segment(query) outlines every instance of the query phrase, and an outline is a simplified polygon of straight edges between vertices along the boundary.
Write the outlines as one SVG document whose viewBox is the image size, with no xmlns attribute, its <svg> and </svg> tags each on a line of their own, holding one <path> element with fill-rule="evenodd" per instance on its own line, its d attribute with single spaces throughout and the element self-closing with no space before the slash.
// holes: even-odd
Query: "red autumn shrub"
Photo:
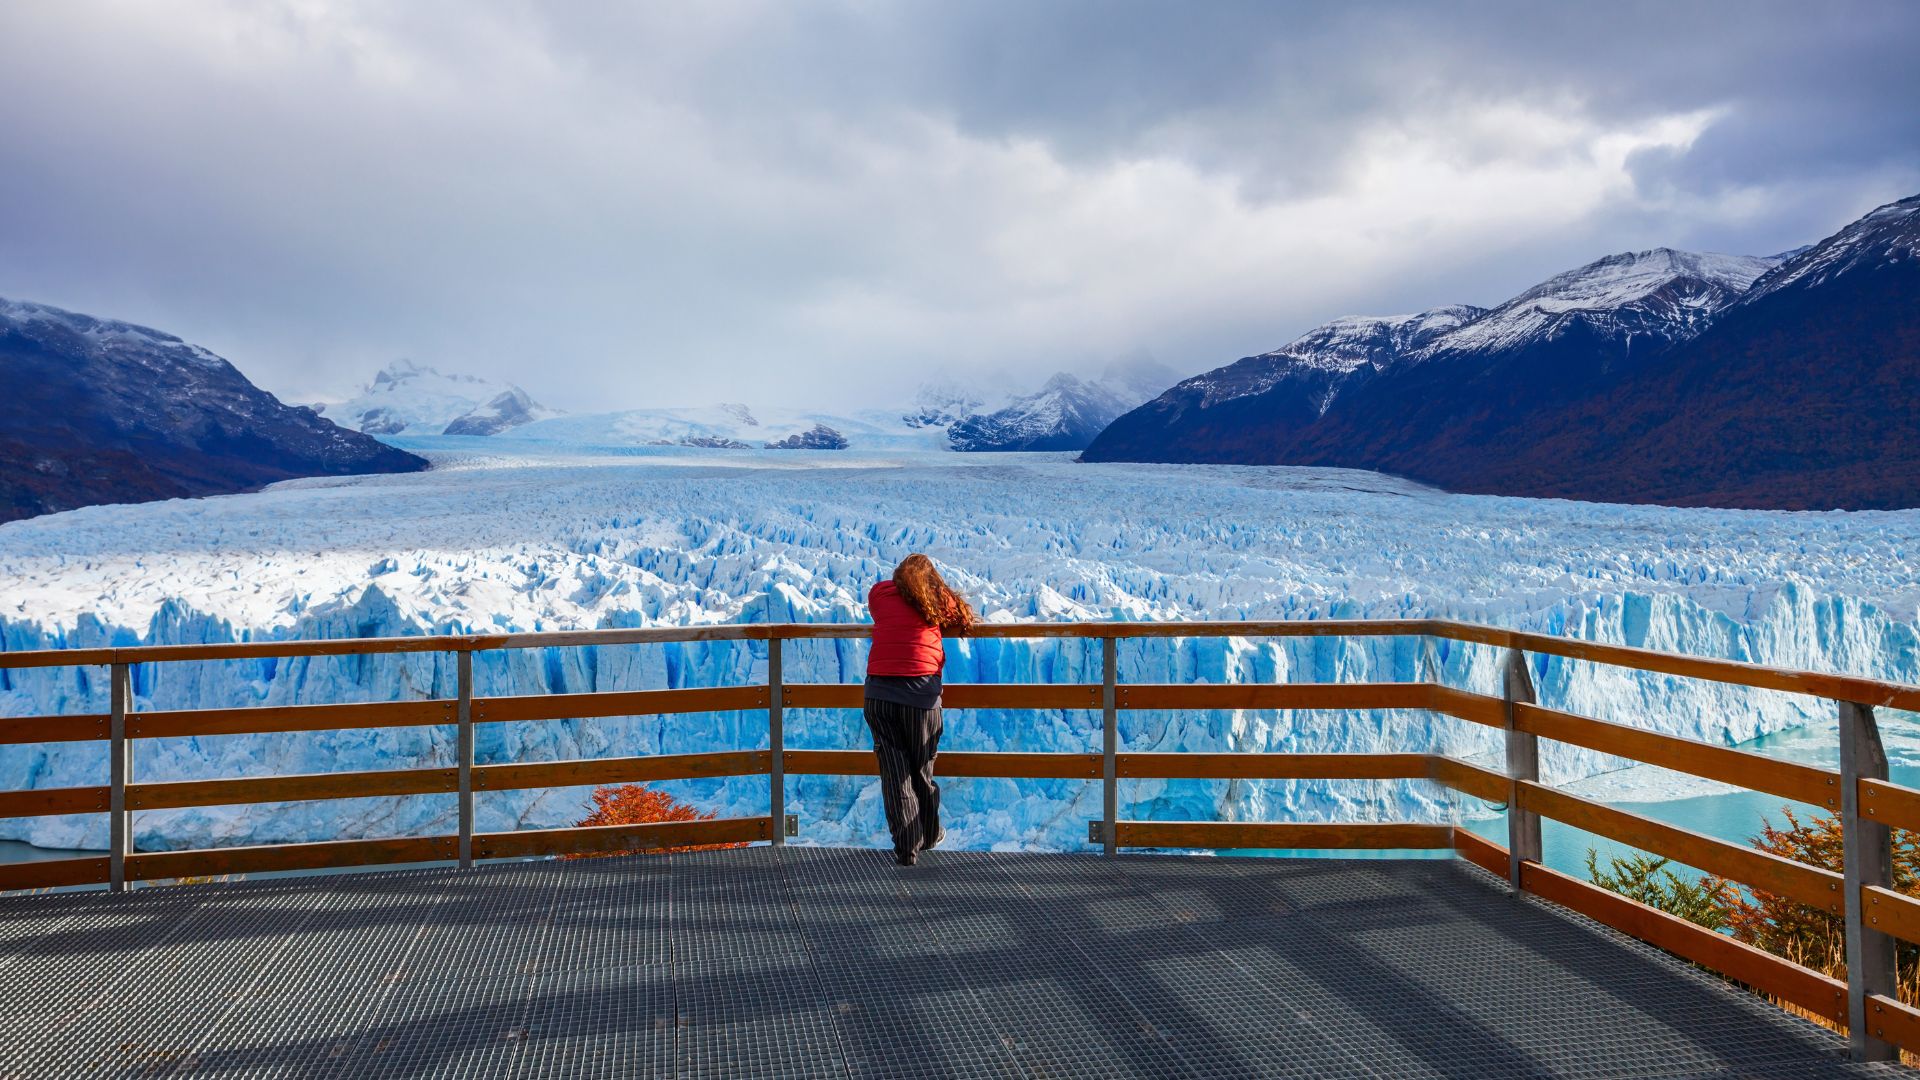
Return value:
<svg viewBox="0 0 1920 1080">
<path fill-rule="evenodd" d="M 592 793 L 593 812 L 576 824 L 580 826 L 604 826 L 712 820 L 718 815 L 712 812 L 704 813 L 663 793 L 639 784 L 597 787 Z M 683 852 L 748 846 L 742 842 L 716 844 L 686 845 L 576 854 L 565 858 L 582 858 L 650 852 Z"/>
</svg>

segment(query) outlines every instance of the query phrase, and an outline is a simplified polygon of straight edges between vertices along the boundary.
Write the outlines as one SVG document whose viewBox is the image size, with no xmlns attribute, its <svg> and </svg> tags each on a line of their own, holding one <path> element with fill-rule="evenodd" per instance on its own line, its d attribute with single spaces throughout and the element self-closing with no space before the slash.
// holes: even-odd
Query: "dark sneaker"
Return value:
<svg viewBox="0 0 1920 1080">
<path fill-rule="evenodd" d="M 905 867 L 910 867 L 916 865 L 917 861 L 917 855 L 912 853 L 901 855 L 896 854 L 896 861 L 898 865 Z"/>
</svg>

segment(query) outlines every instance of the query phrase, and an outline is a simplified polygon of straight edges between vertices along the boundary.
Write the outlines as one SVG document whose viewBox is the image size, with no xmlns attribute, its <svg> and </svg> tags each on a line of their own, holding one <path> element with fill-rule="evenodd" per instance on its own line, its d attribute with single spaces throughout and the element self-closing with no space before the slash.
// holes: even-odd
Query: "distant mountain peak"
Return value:
<svg viewBox="0 0 1920 1080">
<path fill-rule="evenodd" d="M 1750 303 L 1791 286 L 1816 287 L 1841 275 L 1864 269 L 1892 266 L 1920 259 L 1920 194 L 1880 206 L 1818 244 L 1801 250 L 1755 284 L 1745 302 Z"/>
<path fill-rule="evenodd" d="M 519 387 L 465 374 L 448 374 L 403 357 L 387 364 L 353 399 L 323 408 L 326 415 L 349 427 L 373 435 L 491 435 L 517 425 L 558 415 L 557 411 L 541 406 Z"/>
<path fill-rule="evenodd" d="M 1014 396 L 998 409 L 970 413 L 954 420 L 947 429 L 949 447 L 961 451 L 1054 451 L 1083 449 L 1114 419 L 1161 391 L 1178 377 L 1169 369 L 1144 356 L 1111 363 L 1099 378 L 1090 379 L 1065 370 L 1052 375 L 1033 393 Z"/>
<path fill-rule="evenodd" d="M 1663 247 L 1608 255 L 1544 281 L 1433 342 L 1428 355 L 1509 351 L 1559 336 L 1580 322 L 1603 336 L 1660 338 L 1673 343 L 1698 333 L 1715 313 L 1738 300 L 1764 274 L 1778 264 L 1775 258 L 1691 252 Z"/>
</svg>

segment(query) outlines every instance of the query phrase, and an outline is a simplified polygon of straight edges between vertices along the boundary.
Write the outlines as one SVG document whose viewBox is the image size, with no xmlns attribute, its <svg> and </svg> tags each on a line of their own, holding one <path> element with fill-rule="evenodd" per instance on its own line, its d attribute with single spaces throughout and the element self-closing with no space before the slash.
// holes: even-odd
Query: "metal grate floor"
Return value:
<svg viewBox="0 0 1920 1080">
<path fill-rule="evenodd" d="M 933 852 L 903 871 L 883 851 L 763 847 L 704 853 L 323 876 L 100 893 L 0 897 L 0 1077 L 1007 1077 L 1732 1077 L 1907 1076 L 1903 1069 L 1848 1064 L 1841 1039 L 1649 948 L 1538 900 L 1510 900 L 1497 880 L 1464 863 Z"/>
</svg>

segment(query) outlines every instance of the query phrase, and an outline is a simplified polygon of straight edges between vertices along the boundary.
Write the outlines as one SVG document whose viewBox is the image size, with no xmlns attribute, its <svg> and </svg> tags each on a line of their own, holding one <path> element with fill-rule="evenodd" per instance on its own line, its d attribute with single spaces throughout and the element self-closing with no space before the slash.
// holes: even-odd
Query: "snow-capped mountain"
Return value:
<svg viewBox="0 0 1920 1080">
<path fill-rule="evenodd" d="M 1502 453 L 1517 426 L 1535 412 L 1590 397 L 1700 332 L 1776 262 L 1771 258 L 1690 253 L 1661 248 L 1610 256 L 1553 277 L 1490 310 L 1455 304 L 1407 318 L 1334 320 L 1270 355 L 1248 358 L 1188 381 L 1120 419 L 1091 444 L 1085 459 L 1339 465 L 1383 470 L 1452 486 L 1487 453 Z"/>
<path fill-rule="evenodd" d="M 952 379 L 942 379 L 925 384 L 919 389 L 912 406 L 903 417 L 904 423 L 913 428 L 931 427 L 944 429 L 983 410 L 990 395 L 972 384 Z"/>
<path fill-rule="evenodd" d="M 1416 359 L 1453 353 L 1490 354 L 1524 349 L 1576 333 L 1596 339 L 1620 342 L 1623 350 L 1655 351 L 1698 334 L 1716 314 L 1742 296 L 1760 276 L 1779 264 L 1777 258 L 1696 253 L 1658 248 L 1612 255 L 1550 279 L 1432 341 Z"/>
<path fill-rule="evenodd" d="M 1812 289 L 1852 273 L 1909 266 L 1920 259 L 1920 194 L 1879 207 L 1819 244 L 1795 250 L 1792 259 L 1755 283 L 1748 301 L 1757 303 L 1763 297 L 1792 288 Z"/>
<path fill-rule="evenodd" d="M 491 436 L 506 430 L 555 415 L 553 411 L 540 406 L 518 387 L 512 387 L 455 419 L 444 428 L 443 434 L 461 436 Z"/>
<path fill-rule="evenodd" d="M 392 362 L 354 397 L 341 403 L 316 406 L 317 410 L 346 426 L 373 435 L 495 434 L 508 428 L 559 415 L 535 402 L 520 387 L 462 374 L 446 374 L 404 359 Z"/>
<path fill-rule="evenodd" d="M 289 406 L 252 384 L 227 361 L 205 349 L 156 330 L 43 305 L 0 299 L 0 373 L 7 389 L 0 397 L 0 522 L 89 505 L 232 493 L 295 477 L 424 470 L 426 461 L 334 424 L 307 408 Z"/>
<path fill-rule="evenodd" d="M 732 403 L 696 407 L 650 408 L 552 418 L 514 428 L 506 438 L 575 445 L 684 447 L 712 449 L 907 450 L 1078 450 L 1116 416 L 1158 392 L 1176 378 L 1169 369 L 1148 361 L 1111 364 L 1096 380 L 1060 373 L 1033 394 L 1005 394 L 990 408 L 994 395 L 979 385 L 951 378 L 925 384 L 907 409 L 868 408 L 834 412 Z"/>
<path fill-rule="evenodd" d="M 1112 365 L 1097 379 L 1090 380 L 1065 372 L 1054 375 L 1035 393 L 1017 396 L 996 410 L 962 416 L 947 426 L 948 445 L 958 451 L 1067 451 L 1084 449 L 1108 424 L 1171 384 L 1178 377 L 1170 368 L 1148 361 Z"/>
<path fill-rule="evenodd" d="M 1345 317 L 1320 326 L 1273 352 L 1243 358 L 1228 366 L 1186 379 L 1119 418 L 1099 433 L 1088 452 L 1090 460 L 1145 460 L 1182 450 L 1189 461 L 1232 460 L 1230 448 L 1216 445 L 1218 434 L 1246 424 L 1258 424 L 1275 441 L 1318 420 L 1342 393 L 1413 355 L 1440 336 L 1484 314 L 1486 310 L 1465 305 L 1451 305 L 1412 315 Z"/>
<path fill-rule="evenodd" d="M 1707 255 L 1660 249 L 1611 256 L 1554 277 L 1382 366 L 1355 364 L 1356 350 L 1326 352 L 1319 363 L 1249 359 L 1189 381 L 1119 420 L 1090 445 L 1085 460 L 1181 461 L 1344 466 L 1379 470 L 1460 491 L 1772 508 L 1888 508 L 1920 505 L 1920 222 L 1920 195 L 1880 207 L 1820 244 L 1770 257 Z M 1329 340 L 1344 341 L 1345 319 L 1322 329 Z M 1344 371 L 1371 372 L 1370 378 L 1333 382 Z"/>
<path fill-rule="evenodd" d="M 734 450 L 759 449 L 852 449 L 873 450 L 936 449 L 944 437 L 943 429 L 913 426 L 894 410 L 866 410 L 843 415 L 788 409 L 762 409 L 737 402 L 700 407 L 640 409 L 557 417 L 518 427 L 500 436 L 506 439 L 577 445 L 683 447 Z"/>
<path fill-rule="evenodd" d="M 1532 492 L 1578 498 L 1728 506 L 1884 509 L 1920 506 L 1920 195 L 1880 207 L 1766 275 L 1701 333 L 1601 397 L 1537 416 L 1507 454 L 1488 460 L 1473 486 L 1478 490 Z"/>
</svg>

